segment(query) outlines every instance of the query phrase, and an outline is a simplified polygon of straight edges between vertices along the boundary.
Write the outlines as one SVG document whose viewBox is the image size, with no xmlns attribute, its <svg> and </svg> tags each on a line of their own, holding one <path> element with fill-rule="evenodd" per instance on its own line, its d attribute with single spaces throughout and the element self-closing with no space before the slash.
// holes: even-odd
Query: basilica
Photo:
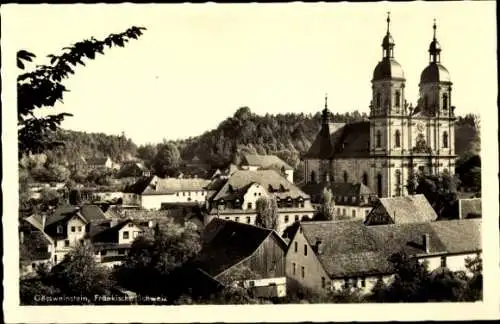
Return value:
<svg viewBox="0 0 500 324">
<path fill-rule="evenodd" d="M 455 117 L 451 99 L 452 85 L 448 70 L 441 64 L 441 47 L 436 38 L 436 22 L 433 26 L 433 38 L 429 46 L 429 63 L 421 73 L 419 88 L 419 99 L 415 106 L 409 104 L 405 98 L 405 76 L 401 65 L 396 61 L 394 53 L 395 43 L 390 33 L 390 16 L 387 20 L 387 31 L 382 42 L 383 53 L 381 61 L 375 67 L 372 80 L 372 96 L 368 120 L 346 124 L 332 122 L 326 99 L 322 117 L 321 129 L 307 153 L 303 156 L 306 182 L 339 182 L 362 183 L 367 186 L 380 197 L 390 197 L 407 195 L 408 191 L 406 186 L 409 178 L 418 173 L 442 174 L 446 173 L 453 174 L 455 166 Z"/>
</svg>

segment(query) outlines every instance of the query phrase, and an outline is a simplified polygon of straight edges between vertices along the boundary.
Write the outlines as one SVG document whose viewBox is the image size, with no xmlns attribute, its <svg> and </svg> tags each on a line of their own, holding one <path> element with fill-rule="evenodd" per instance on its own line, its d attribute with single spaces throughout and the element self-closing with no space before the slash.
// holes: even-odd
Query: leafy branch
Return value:
<svg viewBox="0 0 500 324">
<path fill-rule="evenodd" d="M 53 134 L 59 127 L 64 118 L 72 115 L 68 113 L 63 113 L 42 117 L 36 117 L 34 111 L 39 108 L 54 106 L 58 100 L 62 102 L 64 92 L 70 91 L 61 83 L 75 72 L 74 68 L 78 65 L 85 66 L 84 59 L 95 59 L 96 54 L 104 54 L 104 50 L 113 46 L 123 47 L 131 39 L 138 39 L 146 28 L 134 26 L 121 33 L 110 35 L 103 40 L 98 40 L 93 37 L 76 43 L 71 46 L 63 48 L 63 53 L 59 55 L 49 54 L 50 65 L 37 65 L 33 71 L 20 74 L 17 80 L 18 102 L 18 134 L 19 154 L 37 153 L 61 144 L 52 140 Z M 24 71 L 26 62 L 32 62 L 36 55 L 25 50 L 20 50 L 17 54 L 17 67 Z"/>
</svg>

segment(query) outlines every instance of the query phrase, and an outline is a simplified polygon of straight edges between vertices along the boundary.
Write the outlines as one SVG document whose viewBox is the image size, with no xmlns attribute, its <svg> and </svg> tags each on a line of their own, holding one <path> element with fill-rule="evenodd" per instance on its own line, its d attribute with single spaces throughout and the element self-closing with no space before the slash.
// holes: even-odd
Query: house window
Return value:
<svg viewBox="0 0 500 324">
<path fill-rule="evenodd" d="M 401 145 L 401 134 L 399 130 L 396 130 L 395 135 L 395 147 L 400 147 Z"/>
<path fill-rule="evenodd" d="M 296 275 L 296 263 L 292 263 L 292 274 L 295 275 Z"/>
<path fill-rule="evenodd" d="M 284 220 L 285 223 L 288 223 L 289 221 L 289 216 L 287 215 L 285 215 Z"/>
<path fill-rule="evenodd" d="M 239 222 L 239 217 L 235 217 L 235 221 L 238 222 Z"/>
<path fill-rule="evenodd" d="M 342 211 L 342 215 L 345 216 L 346 216 L 346 211 L 345 207 Z"/>
<path fill-rule="evenodd" d="M 365 278 L 361 278 L 361 287 L 364 288 L 366 287 L 366 279 Z"/>
<path fill-rule="evenodd" d="M 311 182 L 315 183 L 316 181 L 316 173 L 315 171 L 311 171 Z"/>
<path fill-rule="evenodd" d="M 70 245 L 70 241 L 69 240 L 65 240 L 64 243 L 65 247 L 68 247 Z"/>
<path fill-rule="evenodd" d="M 401 95 L 399 91 L 396 91 L 395 94 L 395 107 L 400 107 Z"/>
<path fill-rule="evenodd" d="M 254 193 L 254 196 L 257 196 L 257 193 Z"/>
<path fill-rule="evenodd" d="M 191 196 L 191 192 L 188 192 L 188 196 Z"/>
<path fill-rule="evenodd" d="M 123 234 L 123 239 L 129 239 L 129 232 L 128 231 L 124 231 Z"/>
<path fill-rule="evenodd" d="M 352 212 L 352 218 L 355 218 L 356 216 L 356 210 L 353 209 Z"/>
<path fill-rule="evenodd" d="M 341 211 L 341 209 L 339 208 L 337 208 L 337 214 L 340 215 Z"/>
<path fill-rule="evenodd" d="M 77 230 L 79 231 L 77 232 L 81 232 L 82 230 L 82 226 L 78 226 Z"/>
<path fill-rule="evenodd" d="M 299 221 L 299 215 L 295 215 L 295 222 Z"/>
<path fill-rule="evenodd" d="M 303 265 L 301 268 L 301 277 L 304 278 L 305 276 L 305 268 Z"/>
<path fill-rule="evenodd" d="M 343 175 L 344 182 L 348 182 L 348 174 L 346 170 L 345 172 L 344 170 Z"/>
<path fill-rule="evenodd" d="M 376 135 L 376 147 L 379 148 L 381 147 L 382 137 L 381 131 L 379 130 L 377 130 Z"/>
<path fill-rule="evenodd" d="M 247 224 L 250 224 L 251 222 L 251 217 L 247 217 L 246 220 L 247 220 Z"/>
<path fill-rule="evenodd" d="M 230 217 L 225 217 L 225 220 L 230 220 Z"/>
<path fill-rule="evenodd" d="M 440 262 L 441 260 L 441 268 L 446 268 L 447 266 L 447 261 L 445 256 L 442 256 Z"/>
<path fill-rule="evenodd" d="M 321 287 L 324 289 L 326 286 L 326 281 L 325 277 L 321 277 Z"/>
<path fill-rule="evenodd" d="M 443 106 L 443 110 L 447 110 L 448 106 L 448 96 L 445 92 L 445 94 L 443 94 L 443 98 L 442 102 Z"/>
<path fill-rule="evenodd" d="M 448 148 L 448 134 L 449 133 L 445 132 L 443 134 L 443 148 Z"/>
<path fill-rule="evenodd" d="M 75 232 L 76 231 L 76 227 L 75 226 L 71 226 L 71 232 Z"/>
<path fill-rule="evenodd" d="M 177 192 L 176 194 L 177 198 L 179 196 L 179 192 Z"/>
<path fill-rule="evenodd" d="M 133 237 L 134 239 L 138 237 L 140 233 L 141 232 L 134 231 L 133 233 Z"/>
<path fill-rule="evenodd" d="M 248 210 L 249 209 L 253 209 L 251 208 L 253 207 L 251 202 L 250 201 L 247 205 Z"/>
<path fill-rule="evenodd" d="M 298 251 L 298 242 L 295 242 L 294 245 L 294 250 L 296 254 Z"/>
<path fill-rule="evenodd" d="M 304 256 L 307 256 L 307 244 L 305 244 L 304 247 Z"/>
<path fill-rule="evenodd" d="M 185 196 L 185 194 L 187 193 L 183 192 L 183 196 Z"/>
</svg>

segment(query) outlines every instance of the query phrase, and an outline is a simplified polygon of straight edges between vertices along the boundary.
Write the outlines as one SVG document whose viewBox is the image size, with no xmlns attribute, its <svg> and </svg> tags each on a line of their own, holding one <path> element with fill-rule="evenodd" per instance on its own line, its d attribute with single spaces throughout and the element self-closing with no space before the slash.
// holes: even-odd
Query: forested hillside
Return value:
<svg viewBox="0 0 500 324">
<path fill-rule="evenodd" d="M 203 162 L 216 167 L 222 166 L 233 161 L 237 163 L 242 153 L 249 152 L 264 154 L 276 154 L 294 167 L 298 167 L 300 154 L 306 152 L 310 146 L 321 126 L 321 114 L 283 114 L 273 115 L 267 114 L 263 116 L 252 113 L 248 107 L 242 107 L 237 110 L 234 115 L 221 122 L 217 128 L 206 132 L 199 136 L 177 141 L 169 141 L 168 144 L 177 147 L 183 161 L 190 161 L 195 155 Z M 138 146 L 123 134 L 119 136 L 100 133 L 89 133 L 64 130 L 59 130 L 56 135 L 57 140 L 65 142 L 65 146 L 45 153 L 56 161 L 67 162 L 71 164 L 81 157 L 100 157 L 109 156 L 115 161 L 119 162 L 134 157 L 139 157 L 151 166 L 160 146 L 168 142 Z M 456 124 L 456 154 L 461 156 L 478 154 L 480 148 L 479 121 L 476 116 L 470 114 L 463 117 L 459 117 Z M 346 122 L 359 121 L 369 117 L 356 111 L 351 113 L 339 114 L 333 114 L 332 119 L 337 122 Z"/>
</svg>

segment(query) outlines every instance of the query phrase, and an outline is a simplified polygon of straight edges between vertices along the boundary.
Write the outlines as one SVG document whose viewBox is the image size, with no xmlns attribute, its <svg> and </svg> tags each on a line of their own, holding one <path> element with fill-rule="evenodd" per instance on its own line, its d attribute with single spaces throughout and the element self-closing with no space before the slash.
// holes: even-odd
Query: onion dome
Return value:
<svg viewBox="0 0 500 324">
<path fill-rule="evenodd" d="M 451 82 L 450 76 L 448 71 L 440 62 L 441 47 L 436 37 L 436 23 L 434 19 L 433 32 L 433 39 L 429 46 L 429 65 L 425 68 L 421 74 L 420 83 L 450 82 Z"/>
</svg>

